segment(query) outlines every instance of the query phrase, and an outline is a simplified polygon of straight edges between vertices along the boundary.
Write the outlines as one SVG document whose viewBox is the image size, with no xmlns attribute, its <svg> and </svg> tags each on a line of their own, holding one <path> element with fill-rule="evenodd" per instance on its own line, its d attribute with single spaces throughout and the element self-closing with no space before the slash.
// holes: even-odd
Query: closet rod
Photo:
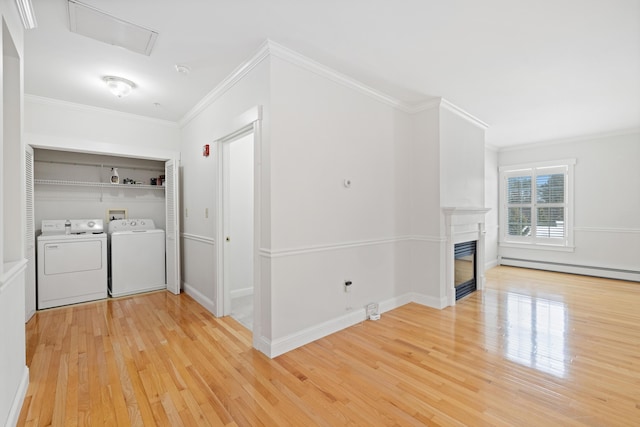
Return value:
<svg viewBox="0 0 640 427">
<path fill-rule="evenodd" d="M 140 170 L 156 172 L 164 172 L 164 169 L 160 166 L 157 168 L 151 168 L 137 167 L 117 165 L 109 165 L 98 163 L 92 163 L 72 162 L 45 160 L 34 160 L 34 162 L 39 163 L 62 164 L 66 165 L 83 166 L 91 166 L 109 168 L 118 168 L 132 170 Z"/>
</svg>

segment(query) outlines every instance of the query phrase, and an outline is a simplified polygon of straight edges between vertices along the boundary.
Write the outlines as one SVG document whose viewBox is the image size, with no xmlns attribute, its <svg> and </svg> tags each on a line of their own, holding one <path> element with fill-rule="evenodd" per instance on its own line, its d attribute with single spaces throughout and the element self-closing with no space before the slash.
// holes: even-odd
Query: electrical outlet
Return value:
<svg viewBox="0 0 640 427">
<path fill-rule="evenodd" d="M 188 208 L 185 208 L 185 217 L 188 217 Z"/>
<path fill-rule="evenodd" d="M 344 289 L 347 293 L 351 292 L 352 281 L 348 280 L 347 279 L 344 283 Z"/>
</svg>

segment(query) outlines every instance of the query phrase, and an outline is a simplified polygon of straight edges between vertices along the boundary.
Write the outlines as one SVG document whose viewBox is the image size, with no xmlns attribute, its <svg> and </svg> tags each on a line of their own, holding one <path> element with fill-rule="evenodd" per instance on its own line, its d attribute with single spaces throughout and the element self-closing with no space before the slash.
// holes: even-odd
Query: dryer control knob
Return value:
<svg viewBox="0 0 640 427">
<path fill-rule="evenodd" d="M 131 221 L 130 224 L 131 226 L 135 226 L 136 225 L 136 221 Z"/>
<path fill-rule="evenodd" d="M 86 224 L 91 228 L 93 228 L 95 226 L 95 222 L 94 221 L 90 221 Z"/>
<path fill-rule="evenodd" d="M 140 225 L 145 225 L 145 222 L 144 221 L 140 221 Z"/>
</svg>

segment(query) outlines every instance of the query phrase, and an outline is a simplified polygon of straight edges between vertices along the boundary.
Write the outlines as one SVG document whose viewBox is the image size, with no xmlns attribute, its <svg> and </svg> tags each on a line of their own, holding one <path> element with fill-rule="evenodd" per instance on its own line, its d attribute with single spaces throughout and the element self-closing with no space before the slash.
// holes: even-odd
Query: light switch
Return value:
<svg viewBox="0 0 640 427">
<path fill-rule="evenodd" d="M 205 218 L 208 218 L 209 214 L 209 209 L 207 208 L 205 208 Z"/>
</svg>

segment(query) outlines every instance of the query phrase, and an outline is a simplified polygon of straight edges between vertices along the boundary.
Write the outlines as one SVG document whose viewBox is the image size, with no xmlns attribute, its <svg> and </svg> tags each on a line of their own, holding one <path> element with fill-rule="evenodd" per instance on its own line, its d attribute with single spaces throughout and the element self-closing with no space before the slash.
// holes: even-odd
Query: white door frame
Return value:
<svg viewBox="0 0 640 427">
<path fill-rule="evenodd" d="M 250 110 L 239 118 L 232 131 L 222 137 L 215 140 L 217 161 L 217 198 L 216 233 L 217 237 L 216 252 L 216 264 L 217 268 L 216 281 L 216 292 L 215 315 L 222 318 L 230 309 L 230 301 L 225 301 L 225 286 L 224 255 L 225 223 L 223 205 L 224 188 L 225 184 L 223 166 L 224 159 L 223 150 L 223 144 L 248 134 L 253 134 L 254 175 L 254 207 L 253 264 L 254 314 L 253 327 L 254 347 L 256 347 L 256 341 L 261 335 L 261 288 L 260 259 L 259 255 L 261 230 L 261 138 L 261 109 L 259 106 Z"/>
</svg>

